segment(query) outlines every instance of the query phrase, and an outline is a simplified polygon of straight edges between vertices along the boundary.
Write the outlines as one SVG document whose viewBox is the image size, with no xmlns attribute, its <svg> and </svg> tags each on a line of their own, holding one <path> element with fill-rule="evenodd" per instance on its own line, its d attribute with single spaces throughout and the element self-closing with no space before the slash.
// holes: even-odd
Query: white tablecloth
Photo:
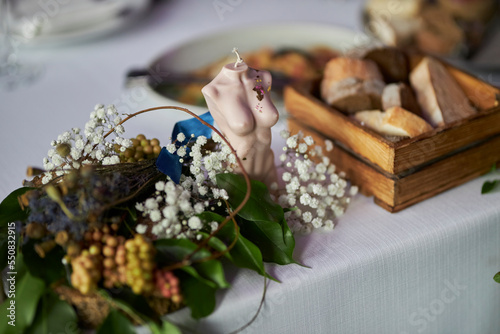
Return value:
<svg viewBox="0 0 500 334">
<path fill-rule="evenodd" d="M 265 303 L 259 318 L 243 333 L 498 333 L 500 326 L 500 286 L 491 279 L 500 267 L 500 193 L 481 196 L 480 191 L 484 176 L 395 214 L 390 214 L 374 204 L 372 199 L 358 194 L 332 233 L 298 237 L 295 257 L 310 268 L 296 266 L 268 266 L 269 272 L 283 282 L 269 284 Z M 190 39 L 210 32 L 251 23 L 270 22 L 311 21 L 359 29 L 361 1 L 332 0 L 300 1 L 261 1 L 229 0 L 207 1 L 185 0 L 158 2 L 147 17 L 114 34 L 72 45 L 41 47 L 20 46 L 19 54 L 24 60 L 43 64 L 44 74 L 31 85 L 9 92 L 0 92 L 0 199 L 20 186 L 28 165 L 40 166 L 52 140 L 59 134 L 75 126 L 83 126 L 96 103 L 117 104 L 122 112 L 131 112 L 146 107 L 164 104 L 161 99 L 143 90 L 131 91 L 124 87 L 125 73 L 131 68 L 145 66 L 160 54 Z M 187 308 L 173 315 L 172 319 L 201 333 L 228 333 L 249 321 L 259 305 L 263 284 L 262 277 L 245 270 L 231 270 L 228 278 L 233 288 L 218 294 L 218 307 L 211 316 L 198 322 L 191 320 Z M 184 116 L 156 113 L 128 122 L 126 132 L 132 135 L 141 132 L 161 138 L 168 138 L 174 121 Z M 215 8 L 222 3 L 230 7 L 222 13 Z"/>
</svg>

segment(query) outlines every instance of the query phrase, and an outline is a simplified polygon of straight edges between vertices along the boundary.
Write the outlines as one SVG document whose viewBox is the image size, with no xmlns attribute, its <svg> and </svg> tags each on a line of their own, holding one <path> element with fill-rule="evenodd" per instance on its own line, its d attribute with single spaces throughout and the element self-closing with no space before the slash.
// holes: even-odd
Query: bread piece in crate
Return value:
<svg viewBox="0 0 500 334">
<path fill-rule="evenodd" d="M 364 125 L 380 134 L 388 136 L 409 137 L 411 138 L 432 130 L 432 127 L 423 119 L 411 112 L 400 107 L 392 107 L 385 111 L 373 110 L 356 112 L 353 117 Z"/>
<path fill-rule="evenodd" d="M 476 114 L 475 108 L 471 105 L 469 100 L 462 89 L 457 82 L 451 75 L 442 63 L 431 57 L 424 57 L 416 67 L 410 72 L 410 82 L 416 94 L 417 100 L 422 110 L 423 117 L 434 127 L 442 126 L 468 117 Z"/>
<path fill-rule="evenodd" d="M 321 83 L 321 97 L 331 106 L 345 112 L 350 113 L 363 110 L 381 109 L 381 95 L 385 85 L 382 74 L 377 66 L 373 61 L 344 57 L 338 57 L 329 61 L 325 68 L 323 79 Z"/>
</svg>

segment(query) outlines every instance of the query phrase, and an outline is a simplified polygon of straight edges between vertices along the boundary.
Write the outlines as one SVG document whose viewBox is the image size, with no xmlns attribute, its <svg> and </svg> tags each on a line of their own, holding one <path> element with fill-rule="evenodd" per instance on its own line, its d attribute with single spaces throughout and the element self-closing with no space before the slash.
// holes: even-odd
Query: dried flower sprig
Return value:
<svg viewBox="0 0 500 334">
<path fill-rule="evenodd" d="M 105 107 L 101 104 L 97 104 L 90 116 L 90 120 L 85 124 L 83 135 L 80 128 L 74 128 L 61 134 L 54 140 L 51 143 L 52 148 L 48 151 L 48 155 L 43 161 L 43 165 L 46 172 L 41 177 L 41 184 L 47 184 L 56 177 L 63 175 L 72 169 L 79 169 L 82 165 L 95 164 L 109 165 L 120 163 L 119 152 L 116 152 L 115 145 L 119 146 L 122 152 L 133 144 L 130 140 L 122 137 L 125 131 L 123 125 L 121 125 L 122 119 L 115 107 L 112 105 Z M 116 137 L 106 142 L 106 137 L 111 133 L 114 133 Z"/>
<path fill-rule="evenodd" d="M 323 154 L 322 146 L 316 146 L 312 136 L 305 136 L 300 132 L 292 136 L 289 131 L 283 130 L 280 134 L 286 141 L 286 146 L 282 148 L 284 152 L 280 155 L 281 167 L 281 179 L 285 189 L 280 189 L 279 202 L 283 207 L 297 207 L 294 211 L 287 212 L 287 220 L 292 231 L 307 234 L 314 229 L 322 228 L 331 231 L 334 227 L 334 220 L 342 215 L 350 201 L 350 197 L 345 195 L 348 184 L 342 173 L 336 174 L 335 165 L 331 163 L 330 159 Z M 355 186 L 349 188 L 349 195 L 354 197 L 359 189 Z M 334 148 L 332 141 L 327 141 L 325 145 L 328 152 Z"/>
</svg>

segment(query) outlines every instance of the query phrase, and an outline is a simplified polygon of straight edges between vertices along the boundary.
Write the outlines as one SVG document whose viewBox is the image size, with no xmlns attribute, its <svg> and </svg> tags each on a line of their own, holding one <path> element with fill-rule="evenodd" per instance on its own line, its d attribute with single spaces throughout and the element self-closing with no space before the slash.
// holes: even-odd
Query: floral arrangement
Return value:
<svg viewBox="0 0 500 334">
<path fill-rule="evenodd" d="M 180 330 L 161 316 L 187 306 L 195 319 L 207 316 L 215 309 L 215 291 L 230 287 L 224 276 L 223 258 L 238 267 L 250 269 L 267 278 L 277 280 L 265 271 L 264 262 L 282 265 L 297 264 L 293 256 L 296 233 L 309 233 L 314 229 L 333 230 L 336 217 L 342 215 L 357 187 L 350 187 L 311 137 L 281 132 L 287 143 L 280 157 L 280 182 L 268 188 L 261 182 L 250 180 L 229 142 L 212 126 L 210 113 L 198 117 L 186 109 L 174 107 L 158 107 L 123 116 L 112 106 L 97 105 L 84 129 L 74 128 L 53 140 L 42 170 L 29 168 L 31 179 L 0 202 L 0 267 L 5 268 L 3 278 L 5 297 L 0 313 L 7 322 L 0 323 L 0 332 L 53 333 L 79 328 L 94 328 L 99 333 L 133 333 L 136 325 L 148 326 L 153 333 L 176 333 Z M 162 148 L 158 140 L 139 135 L 132 139 L 124 138 L 124 122 L 143 113 L 162 109 L 178 109 L 194 117 L 176 124 L 169 144 Z M 233 173 L 238 164 L 241 174 Z M 332 143 L 327 143 L 326 150 L 332 149 Z"/>
</svg>

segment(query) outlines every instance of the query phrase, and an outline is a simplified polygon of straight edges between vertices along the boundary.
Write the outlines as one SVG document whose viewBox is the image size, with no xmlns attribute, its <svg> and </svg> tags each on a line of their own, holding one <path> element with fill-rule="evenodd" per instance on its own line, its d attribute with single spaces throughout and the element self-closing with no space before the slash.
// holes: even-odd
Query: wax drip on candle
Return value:
<svg viewBox="0 0 500 334">
<path fill-rule="evenodd" d="M 237 66 L 237 65 L 243 62 L 243 59 L 241 58 L 239 53 L 238 52 L 238 48 L 234 47 L 232 51 L 234 53 L 237 55 L 237 60 L 234 65 L 235 69 Z"/>
</svg>

